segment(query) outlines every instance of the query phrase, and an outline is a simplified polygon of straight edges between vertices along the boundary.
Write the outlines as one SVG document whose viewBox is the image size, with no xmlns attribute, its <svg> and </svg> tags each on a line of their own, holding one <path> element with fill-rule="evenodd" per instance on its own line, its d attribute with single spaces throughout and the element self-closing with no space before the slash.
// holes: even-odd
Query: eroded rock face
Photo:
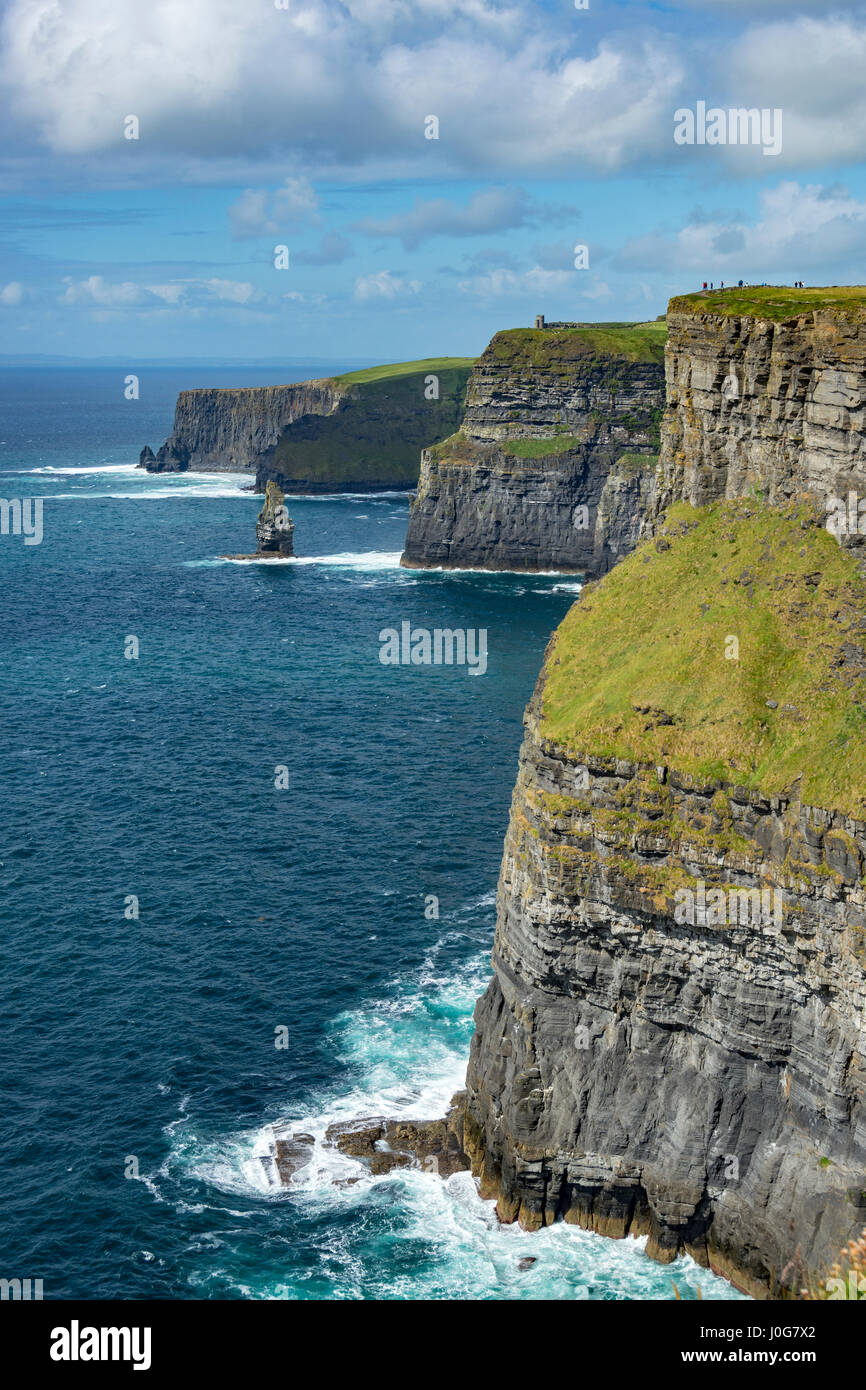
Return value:
<svg viewBox="0 0 866 1390">
<path fill-rule="evenodd" d="M 287 425 L 307 415 L 328 415 L 338 407 L 343 394 L 333 381 L 323 379 L 282 386 L 229 389 L 203 389 L 181 392 L 176 403 L 173 433 L 155 455 L 148 445 L 142 450 L 139 465 L 151 472 L 182 471 L 253 471 L 271 455 Z"/>
<path fill-rule="evenodd" d="M 866 319 L 831 309 L 818 309 L 781 324 L 753 318 L 670 311 L 666 364 L 668 409 L 662 427 L 662 480 L 656 505 L 661 510 L 677 499 L 700 505 L 716 499 L 742 496 L 755 487 L 773 502 L 809 490 L 823 502 L 832 497 L 846 498 L 849 490 L 866 495 Z M 844 543 L 862 545 L 864 538 L 854 533 Z"/>
<path fill-rule="evenodd" d="M 436 448 L 423 450 L 418 491 L 412 501 L 403 566 L 522 570 L 555 569 L 602 575 L 616 561 L 627 533 L 640 530 L 641 520 L 620 521 L 618 503 L 630 506 L 645 502 L 641 486 L 628 493 L 603 492 L 617 460 L 627 453 L 633 459 L 643 456 L 648 483 L 655 477 L 659 422 L 664 402 L 664 371 L 660 361 L 634 361 L 584 345 L 578 334 L 564 330 L 525 331 L 518 340 L 511 334 L 497 334 L 475 366 L 468 383 L 465 414 L 459 434 Z M 547 441 L 550 448 L 530 445 L 530 458 L 508 447 L 511 441 Z"/>
<path fill-rule="evenodd" d="M 493 980 L 478 1006 L 468 1074 L 464 1145 L 485 1196 L 497 1198 L 500 1217 L 534 1229 L 560 1218 L 611 1236 L 647 1233 L 649 1254 L 663 1261 L 685 1251 L 757 1296 L 767 1296 L 833 1259 L 839 1248 L 866 1224 L 866 891 L 866 824 L 791 800 L 728 787 L 693 787 L 673 771 L 602 759 L 578 760 L 541 738 L 538 722 L 544 672 L 529 708 L 499 885 Z M 672 884 L 692 880 L 742 887 L 771 883 L 782 891 L 783 919 L 721 926 L 676 924 Z"/>
<path fill-rule="evenodd" d="M 288 515 L 283 492 L 274 482 L 268 481 L 265 490 L 265 500 L 256 525 L 257 551 L 258 555 L 275 555 L 285 557 L 294 556 L 293 545 L 294 523 Z"/>
</svg>

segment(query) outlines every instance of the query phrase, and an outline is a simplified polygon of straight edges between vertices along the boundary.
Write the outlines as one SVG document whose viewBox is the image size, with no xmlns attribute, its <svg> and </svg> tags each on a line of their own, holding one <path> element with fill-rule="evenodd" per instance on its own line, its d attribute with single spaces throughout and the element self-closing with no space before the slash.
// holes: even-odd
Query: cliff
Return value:
<svg viewBox="0 0 866 1390">
<path fill-rule="evenodd" d="M 664 400 L 664 323 L 643 324 L 597 324 L 498 332 L 475 365 L 467 388 L 465 416 L 458 434 L 423 452 L 417 493 L 412 501 L 403 565 L 408 566 L 523 570 L 558 569 L 603 574 L 633 542 L 641 520 L 621 510 L 641 501 L 649 508 L 659 443 L 659 426 Z M 624 468 L 615 470 L 622 455 L 629 455 Z"/>
<path fill-rule="evenodd" d="M 824 507 L 833 498 L 863 497 L 866 486 L 866 291 L 856 286 L 798 291 L 770 287 L 684 296 L 670 301 L 666 363 L 668 409 L 662 427 L 662 476 L 656 504 L 660 513 L 674 500 L 687 500 L 696 505 L 757 490 L 771 501 L 784 501 L 802 491 L 813 492 Z M 859 527 L 846 527 L 842 542 L 861 546 Z"/>
<path fill-rule="evenodd" d="M 321 379 L 293 385 L 231 389 L 201 389 L 181 392 L 176 403 L 173 432 L 156 454 L 146 445 L 142 452 L 139 465 L 152 472 L 177 471 L 251 471 L 275 448 L 284 430 L 295 421 L 312 415 L 325 416 L 337 408 L 343 393 L 333 380 Z"/>
<path fill-rule="evenodd" d="M 829 535 L 813 506 L 739 501 L 673 509 L 655 537 L 583 594 L 553 638 L 530 706 L 500 876 L 493 980 L 478 1006 L 468 1074 L 463 1140 L 484 1195 L 497 1197 L 500 1217 L 534 1228 L 559 1218 L 609 1235 L 648 1234 L 648 1253 L 664 1261 L 684 1250 L 757 1296 L 776 1295 L 825 1263 L 866 1224 L 866 889 L 866 707 L 866 587 L 852 556 Z"/>
<path fill-rule="evenodd" d="M 270 478 L 285 492 L 300 493 L 411 487 L 417 480 L 421 445 L 444 438 L 459 425 L 471 359 L 432 359 L 428 361 L 397 364 L 289 386 L 182 392 L 177 401 L 173 434 L 155 456 L 149 446 L 142 451 L 139 465 L 151 471 L 254 471 L 259 491 Z"/>
</svg>

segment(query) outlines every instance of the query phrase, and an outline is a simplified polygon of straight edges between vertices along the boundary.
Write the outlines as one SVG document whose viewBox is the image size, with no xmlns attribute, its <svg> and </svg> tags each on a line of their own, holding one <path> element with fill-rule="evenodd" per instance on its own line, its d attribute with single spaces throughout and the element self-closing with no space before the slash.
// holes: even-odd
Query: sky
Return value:
<svg viewBox="0 0 866 1390">
<path fill-rule="evenodd" d="M 535 320 L 645 320 L 664 313 L 669 296 L 712 282 L 858 283 L 866 250 L 866 3 L 834 0 L 298 0 L 7 0 L 0 15 L 0 353 L 141 359 L 166 358 L 397 360 L 479 353 L 495 331 Z M 765 126 L 707 126 L 713 111 L 763 111 Z"/>
</svg>

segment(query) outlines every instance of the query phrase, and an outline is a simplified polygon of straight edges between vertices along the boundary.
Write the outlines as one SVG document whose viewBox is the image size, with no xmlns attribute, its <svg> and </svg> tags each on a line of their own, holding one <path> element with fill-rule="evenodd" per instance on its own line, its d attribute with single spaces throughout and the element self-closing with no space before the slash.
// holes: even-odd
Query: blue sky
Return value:
<svg viewBox="0 0 866 1390">
<path fill-rule="evenodd" d="M 571 0 L 461 0 L 149 0 L 14 0 L 4 6 L 0 34 L 0 316 L 3 352 L 125 357 L 400 358 L 479 352 L 496 329 L 531 322 L 536 312 L 568 319 L 647 318 L 663 313 L 669 295 L 709 280 L 861 281 L 866 237 L 866 5 L 838 0 L 591 0 L 583 11 Z M 782 111 L 782 151 L 768 157 L 759 144 L 676 144 L 675 113 L 699 104 Z M 589 268 L 574 268 L 576 246 L 588 247 Z M 288 247 L 289 267 L 275 269 L 275 247 Z M 125 139 L 129 116 L 138 118 L 138 139 Z M 430 115 L 438 120 L 438 139 L 426 139 Z"/>
</svg>

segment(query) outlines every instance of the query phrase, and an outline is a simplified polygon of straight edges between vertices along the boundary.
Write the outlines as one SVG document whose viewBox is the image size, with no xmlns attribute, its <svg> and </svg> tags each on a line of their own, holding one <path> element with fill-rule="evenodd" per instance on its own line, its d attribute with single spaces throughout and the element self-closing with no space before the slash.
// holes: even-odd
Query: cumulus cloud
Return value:
<svg viewBox="0 0 866 1390">
<path fill-rule="evenodd" d="M 531 295 L 541 299 L 566 295 L 588 299 L 604 299 L 610 297 L 610 288 L 584 271 L 550 269 L 537 264 L 522 271 L 499 267 L 458 281 L 458 289 L 463 293 L 484 298 L 524 298 Z"/>
<path fill-rule="evenodd" d="M 320 240 L 318 248 L 311 250 L 300 250 L 292 255 L 293 263 L 302 265 L 321 266 L 337 264 L 347 259 L 354 254 L 351 244 L 346 238 L 339 234 L 331 232 L 325 234 Z"/>
<path fill-rule="evenodd" d="M 0 289 L 0 304 L 9 307 L 14 307 L 20 304 L 24 297 L 24 289 L 21 283 L 14 281 L 10 281 Z"/>
<path fill-rule="evenodd" d="M 380 300 L 393 300 L 418 293 L 422 285 L 416 280 L 407 280 L 393 274 L 388 269 L 355 278 L 354 297 L 361 302 Z"/>
<path fill-rule="evenodd" d="M 561 217 L 563 209 L 549 209 L 535 205 L 524 189 L 510 187 L 496 187 L 475 191 L 464 206 L 445 198 L 418 200 L 412 209 L 384 220 L 366 219 L 357 224 L 357 229 L 367 235 L 398 238 L 407 250 L 415 249 L 428 239 L 435 236 L 466 237 L 481 235 L 518 228 L 546 217 L 550 220 Z"/>
<path fill-rule="evenodd" d="M 127 178 L 146 177 L 150 161 L 167 160 L 181 177 L 201 177 L 201 161 L 294 161 L 293 169 L 329 166 L 344 170 L 398 163 L 404 173 L 437 159 L 441 167 L 575 171 L 638 163 L 664 140 L 661 127 L 684 75 L 677 37 L 616 34 L 589 48 L 579 25 L 564 29 L 559 17 L 534 7 L 424 0 L 414 4 L 369 0 L 294 0 L 289 10 L 239 4 L 230 0 L 70 0 L 9 0 L 0 32 L 0 77 L 21 141 L 67 155 L 99 155 L 103 172 L 111 161 Z M 261 190 L 251 189 L 234 216 L 241 236 L 279 221 Z M 440 120 L 440 140 L 424 140 L 424 118 L 432 113 Z M 140 120 L 140 140 L 124 140 L 124 119 L 132 113 Z"/>
<path fill-rule="evenodd" d="M 866 254 L 866 202 L 857 201 L 843 186 L 803 185 L 788 179 L 760 194 L 760 214 L 755 222 L 723 220 L 698 212 L 676 233 L 659 232 L 629 240 L 612 261 L 615 268 L 622 271 L 686 269 L 696 270 L 702 278 L 769 278 L 768 269 L 789 265 L 795 271 L 803 267 L 837 263 Z"/>
<path fill-rule="evenodd" d="M 276 235 L 290 227 L 316 217 L 319 199 L 307 178 L 289 177 L 281 187 L 275 190 L 247 189 L 229 209 L 229 221 L 233 237 L 237 240 Z"/>
<path fill-rule="evenodd" d="M 141 284 L 129 281 L 111 283 L 99 274 L 78 281 L 65 276 L 66 288 L 60 300 L 65 305 L 105 309 L 172 307 L 218 300 L 230 304 L 247 305 L 259 296 L 252 283 L 219 278 L 179 280 L 165 284 Z"/>
<path fill-rule="evenodd" d="M 782 161 L 787 163 L 836 164 L 861 160 L 866 139 L 866 88 L 862 79 L 866 58 L 866 22 L 837 15 L 817 19 L 806 17 L 753 26 L 735 43 L 729 62 L 731 87 L 736 104 L 782 108 L 784 120 Z"/>
</svg>

